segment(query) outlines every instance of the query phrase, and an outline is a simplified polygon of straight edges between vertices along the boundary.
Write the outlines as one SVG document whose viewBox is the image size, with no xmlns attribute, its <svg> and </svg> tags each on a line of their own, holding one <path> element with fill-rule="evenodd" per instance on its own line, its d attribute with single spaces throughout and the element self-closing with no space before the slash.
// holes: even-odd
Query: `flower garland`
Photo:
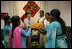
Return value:
<svg viewBox="0 0 72 49">
<path fill-rule="evenodd" d="M 32 25 L 32 28 L 39 28 L 43 27 L 43 23 L 36 23 Z"/>
</svg>

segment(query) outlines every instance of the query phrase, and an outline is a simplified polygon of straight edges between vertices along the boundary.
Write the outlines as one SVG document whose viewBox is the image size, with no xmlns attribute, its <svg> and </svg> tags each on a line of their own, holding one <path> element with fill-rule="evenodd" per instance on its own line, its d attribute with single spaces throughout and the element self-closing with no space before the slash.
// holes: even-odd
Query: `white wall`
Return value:
<svg viewBox="0 0 72 49">
<path fill-rule="evenodd" d="M 9 2 L 5 1 L 7 2 L 1 2 L 1 12 L 8 12 L 9 14 Z M 5 28 L 4 27 L 4 20 L 1 20 L 1 29 Z"/>
<path fill-rule="evenodd" d="M 9 2 L 7 0 L 6 2 L 2 1 L 1 4 L 1 12 L 9 12 Z"/>
<path fill-rule="evenodd" d="M 51 10 L 56 8 L 60 10 L 61 14 L 61 16 L 64 20 L 66 24 L 66 26 L 71 26 L 71 2 L 69 1 L 49 1 L 45 4 L 47 4 L 47 9 L 48 7 L 47 11 L 51 11 Z"/>
<path fill-rule="evenodd" d="M 35 20 L 37 20 L 39 16 L 39 11 L 41 10 L 45 10 L 43 11 L 47 12 L 55 8 L 60 9 L 61 13 L 61 17 L 65 20 L 66 24 L 66 26 L 71 26 L 71 2 L 69 1 L 35 1 L 38 5 L 40 8 L 40 9 L 33 18 L 34 23 L 38 22 Z M 25 12 L 23 9 L 23 8 L 27 3 L 27 1 L 1 1 L 1 12 L 8 12 L 11 17 L 14 15 L 19 15 L 21 17 Z M 5 24 L 3 23 L 2 22 L 4 21 L 1 21 L 1 27 L 2 28 L 5 26 L 3 25 L 2 24 Z M 22 21 L 21 24 L 22 25 L 23 25 Z"/>
</svg>

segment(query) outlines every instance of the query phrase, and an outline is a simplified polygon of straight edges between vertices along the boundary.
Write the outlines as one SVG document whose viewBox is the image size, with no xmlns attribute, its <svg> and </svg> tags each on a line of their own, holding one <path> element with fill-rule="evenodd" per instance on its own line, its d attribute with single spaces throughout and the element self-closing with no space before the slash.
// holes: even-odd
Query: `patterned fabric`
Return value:
<svg viewBox="0 0 72 49">
<path fill-rule="evenodd" d="M 1 19 L 2 21 L 7 14 L 8 17 L 8 13 L 1 13 Z"/>
<path fill-rule="evenodd" d="M 40 7 L 33 1 L 28 1 L 26 5 L 24 6 L 23 10 L 28 11 L 26 10 L 30 10 L 32 15 L 32 17 L 39 11 Z"/>
<path fill-rule="evenodd" d="M 39 11 L 40 7 L 33 1 L 28 1 L 27 3 L 23 8 L 24 11 L 30 11 L 32 16 L 33 18 L 35 14 Z M 23 17 L 25 20 L 26 17 L 24 13 L 23 16 L 22 15 L 21 19 L 23 23 Z"/>
<path fill-rule="evenodd" d="M 54 21 L 56 22 L 53 22 L 49 24 L 46 26 L 47 34 L 47 35 L 46 48 L 67 48 L 67 44 L 65 40 L 65 36 L 64 35 L 58 36 L 56 38 L 56 34 L 62 34 L 62 31 L 61 26 L 58 22 Z"/>
<path fill-rule="evenodd" d="M 66 41 L 69 49 L 70 47 L 71 49 L 71 27 L 67 26 L 66 27 L 67 30 L 66 31 L 65 37 L 66 35 Z"/>
<path fill-rule="evenodd" d="M 4 46 L 5 48 L 9 48 L 8 40 L 9 38 L 9 32 L 11 28 L 10 26 L 5 26 L 3 31 L 4 33 Z"/>
</svg>

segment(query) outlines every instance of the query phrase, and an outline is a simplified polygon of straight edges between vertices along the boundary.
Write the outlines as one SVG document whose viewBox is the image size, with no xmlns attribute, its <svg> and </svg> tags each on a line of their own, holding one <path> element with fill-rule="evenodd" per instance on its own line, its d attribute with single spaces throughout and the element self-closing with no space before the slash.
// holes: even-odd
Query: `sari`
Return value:
<svg viewBox="0 0 72 49">
<path fill-rule="evenodd" d="M 57 35 L 62 34 L 62 31 L 60 23 L 59 23 L 55 21 L 51 23 L 46 26 L 47 36 L 46 44 L 46 48 L 67 48 L 67 44 L 65 40 L 65 35 L 57 36 L 55 35 L 59 34 Z"/>
<path fill-rule="evenodd" d="M 13 32 L 15 32 L 14 35 L 14 48 L 22 48 L 21 39 L 21 32 L 22 28 L 16 27 L 15 31 Z M 11 33 L 12 29 L 11 28 L 9 35 L 9 48 L 12 48 L 12 40 Z"/>
<path fill-rule="evenodd" d="M 4 46 L 5 48 L 9 48 L 8 40 L 9 38 L 9 32 L 11 28 L 10 26 L 5 26 L 3 30 L 4 34 Z"/>
</svg>

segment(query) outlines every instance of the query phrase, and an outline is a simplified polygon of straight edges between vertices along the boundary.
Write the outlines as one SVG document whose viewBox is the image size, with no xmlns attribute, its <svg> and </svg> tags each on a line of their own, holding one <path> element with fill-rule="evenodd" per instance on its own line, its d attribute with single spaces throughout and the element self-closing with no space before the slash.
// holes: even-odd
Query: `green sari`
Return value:
<svg viewBox="0 0 72 49">
<path fill-rule="evenodd" d="M 8 42 L 9 36 L 9 32 L 11 28 L 10 26 L 5 26 L 3 32 L 4 30 L 4 46 L 5 48 L 9 48 L 9 43 Z"/>
</svg>

